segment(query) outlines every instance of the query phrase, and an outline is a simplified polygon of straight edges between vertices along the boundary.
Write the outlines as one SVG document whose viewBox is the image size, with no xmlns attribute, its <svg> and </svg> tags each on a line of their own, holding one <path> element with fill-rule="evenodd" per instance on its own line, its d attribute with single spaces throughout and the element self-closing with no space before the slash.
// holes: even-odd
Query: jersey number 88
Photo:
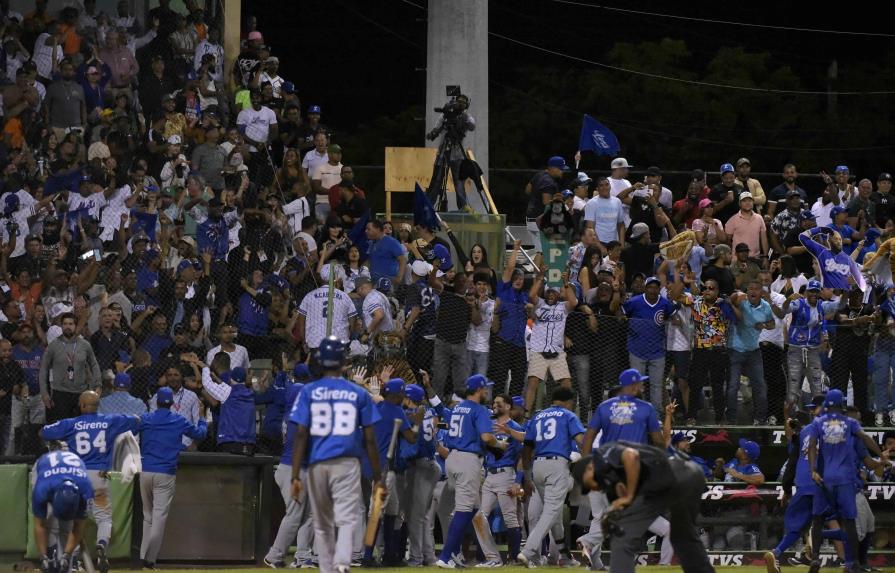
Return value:
<svg viewBox="0 0 895 573">
<path fill-rule="evenodd" d="M 311 419 L 310 436 L 347 436 L 353 434 L 356 429 L 357 410 L 353 404 L 345 402 L 330 403 L 326 402 L 311 403 Z"/>
</svg>

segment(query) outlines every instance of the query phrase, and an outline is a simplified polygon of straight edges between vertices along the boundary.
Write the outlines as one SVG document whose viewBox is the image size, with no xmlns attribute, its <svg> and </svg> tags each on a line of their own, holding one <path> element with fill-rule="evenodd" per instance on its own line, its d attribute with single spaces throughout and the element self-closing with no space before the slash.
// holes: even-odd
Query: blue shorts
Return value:
<svg viewBox="0 0 895 573">
<path fill-rule="evenodd" d="M 784 531 L 787 533 L 800 533 L 807 528 L 811 521 L 813 512 L 813 504 L 816 497 L 814 491 L 806 492 L 797 490 L 796 494 L 791 498 L 786 508 L 784 516 Z"/>
<path fill-rule="evenodd" d="M 857 517 L 856 496 L 856 488 L 854 483 L 843 484 L 831 486 L 825 485 L 821 486 L 819 494 L 814 497 L 812 514 L 816 516 L 823 515 L 829 512 L 833 512 L 843 519 L 849 519 L 853 520 Z"/>
</svg>

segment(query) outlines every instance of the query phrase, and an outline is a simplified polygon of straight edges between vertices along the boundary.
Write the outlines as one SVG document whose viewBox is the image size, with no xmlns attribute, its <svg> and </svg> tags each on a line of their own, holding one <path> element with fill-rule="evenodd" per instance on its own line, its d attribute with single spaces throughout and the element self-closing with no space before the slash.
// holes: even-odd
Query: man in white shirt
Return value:
<svg viewBox="0 0 895 573">
<path fill-rule="evenodd" d="M 171 364 L 165 369 L 164 376 L 160 381 L 171 389 L 174 397 L 170 410 L 188 420 L 191 424 L 196 425 L 200 418 L 199 400 L 196 394 L 183 386 L 183 380 L 179 365 Z M 191 450 L 195 450 L 194 440 L 184 435 L 182 439 L 183 446 Z M 157 398 L 154 394 L 149 402 L 149 411 L 153 412 L 158 409 Z"/>
<path fill-rule="evenodd" d="M 610 187 L 610 195 L 615 198 L 624 191 L 632 187 L 631 183 L 627 179 L 629 169 L 634 166 L 628 164 L 626 158 L 621 157 L 614 159 L 611 163 L 611 174 L 609 179 Z M 624 222 L 626 229 L 630 224 L 629 209 L 627 205 L 623 205 L 624 218 Z"/>
<path fill-rule="evenodd" d="M 272 85 L 272 96 L 277 99 L 281 99 L 281 88 L 285 80 L 278 75 L 278 71 L 279 61 L 277 57 L 271 56 L 264 62 L 265 70 L 262 74 L 260 80 L 261 83 L 268 82 Z"/>
<path fill-rule="evenodd" d="M 649 190 L 654 184 L 661 188 L 660 194 L 657 202 L 671 212 L 673 203 L 673 196 L 670 190 L 661 185 L 662 175 L 660 168 L 655 166 L 651 166 L 647 168 L 645 180 L 645 188 L 634 193 L 635 196 L 641 196 L 645 197 L 649 194 Z"/>
<path fill-rule="evenodd" d="M 590 198 L 589 193 L 590 184 L 594 181 L 584 172 L 578 172 L 576 180 L 576 185 L 573 191 L 574 195 L 572 209 L 574 211 L 583 212 L 587 202 Z"/>
<path fill-rule="evenodd" d="M 220 352 L 224 352 L 230 356 L 230 369 L 238 367 L 249 369 L 250 363 L 248 352 L 246 348 L 234 342 L 238 333 L 237 327 L 232 323 L 225 323 L 220 326 L 218 338 L 222 343 L 208 351 L 205 363 L 211 364 L 216 354 Z"/>
<path fill-rule="evenodd" d="M 366 276 L 360 276 L 354 279 L 355 292 L 363 298 L 362 312 L 365 332 L 361 341 L 370 344 L 375 343 L 376 334 L 383 332 L 392 332 L 395 328 L 391 310 L 391 305 L 384 294 L 373 288 L 371 279 Z"/>
<path fill-rule="evenodd" d="M 783 306 L 788 298 L 784 295 L 774 291 L 770 288 L 773 278 L 770 270 L 761 270 L 758 277 L 763 286 L 763 298 L 770 304 L 775 324 L 774 328 L 761 330 L 759 336 L 759 346 L 762 358 L 764 375 L 769 395 L 780 396 L 786 395 L 786 374 L 784 366 L 784 358 L 785 330 Z M 776 425 L 778 419 L 773 415 L 769 415 L 767 425 Z"/>
<path fill-rule="evenodd" d="M 314 136 L 314 148 L 306 153 L 302 160 L 302 167 L 309 176 L 312 171 L 317 165 L 325 163 L 329 160 L 327 151 L 328 145 L 328 136 L 323 132 L 317 132 Z"/>
<path fill-rule="evenodd" d="M 200 41 L 196 48 L 194 55 L 194 69 L 201 68 L 202 58 L 205 54 L 211 54 L 215 56 L 215 63 L 214 67 L 210 72 L 211 77 L 215 82 L 219 82 L 223 81 L 223 72 L 224 50 L 219 41 L 220 34 L 217 28 L 211 26 L 208 30 L 207 38 Z"/>
<path fill-rule="evenodd" d="M 58 24 L 55 23 L 48 26 L 47 30 L 39 35 L 36 39 L 32 57 L 37 67 L 37 72 L 40 78 L 47 81 L 52 80 L 54 60 L 57 63 L 61 61 L 63 57 L 63 52 L 62 47 L 63 37 Z"/>
<path fill-rule="evenodd" d="M 262 105 L 261 94 L 257 91 L 252 91 L 251 100 L 252 107 L 244 109 L 240 112 L 237 118 L 237 125 L 246 141 L 250 146 L 250 152 L 256 152 L 266 150 L 268 142 L 278 139 L 278 128 L 276 114 L 269 108 Z"/>
<path fill-rule="evenodd" d="M 331 207 L 329 203 L 329 189 L 338 184 L 341 180 L 342 162 L 341 164 L 342 150 L 338 144 L 330 144 L 327 150 L 327 161 L 315 165 L 310 172 L 311 186 L 315 194 L 315 213 L 319 223 L 324 224 L 331 211 Z"/>
<path fill-rule="evenodd" d="M 487 374 L 490 343 L 491 326 L 493 321 L 495 301 L 489 297 L 490 283 L 488 275 L 483 273 L 477 273 L 473 276 L 476 294 L 476 305 L 479 310 L 481 321 L 478 325 L 471 322 L 467 334 L 467 346 L 470 374 Z"/>
<path fill-rule="evenodd" d="M 599 178 L 597 185 L 597 195 L 587 202 L 584 213 L 585 226 L 589 229 L 594 229 L 596 236 L 601 248 L 601 253 L 605 254 L 605 246 L 612 241 L 623 243 L 625 232 L 625 206 L 619 198 L 611 195 L 611 182 L 604 178 Z"/>
</svg>

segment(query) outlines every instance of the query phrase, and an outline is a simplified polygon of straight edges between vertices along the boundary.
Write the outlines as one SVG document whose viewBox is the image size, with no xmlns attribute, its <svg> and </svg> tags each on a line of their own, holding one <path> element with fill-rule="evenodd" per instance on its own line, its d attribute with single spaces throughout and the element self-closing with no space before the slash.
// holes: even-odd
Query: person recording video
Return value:
<svg viewBox="0 0 895 573">
<path fill-rule="evenodd" d="M 470 98 L 460 92 L 459 86 L 447 86 L 447 95 L 452 99 L 442 107 L 434 109 L 443 115 L 437 125 L 426 136 L 429 141 L 434 141 L 441 137 L 431 180 L 426 194 L 437 210 L 446 200 L 446 179 L 449 169 L 453 179 L 457 202 L 457 210 L 462 211 L 473 212 L 473 209 L 469 206 L 465 191 L 465 179 L 472 179 L 480 193 L 483 193 L 480 181 L 482 173 L 481 168 L 473 161 L 467 157 L 462 142 L 467 133 L 476 129 L 475 119 L 467 111 L 470 105 Z"/>
</svg>

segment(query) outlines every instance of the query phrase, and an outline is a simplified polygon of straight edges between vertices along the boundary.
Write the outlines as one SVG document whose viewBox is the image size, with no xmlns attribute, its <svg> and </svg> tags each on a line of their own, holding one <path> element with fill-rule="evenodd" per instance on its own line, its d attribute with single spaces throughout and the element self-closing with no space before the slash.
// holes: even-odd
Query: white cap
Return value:
<svg viewBox="0 0 895 573">
<path fill-rule="evenodd" d="M 181 139 L 180 135 L 174 134 L 173 134 L 168 137 L 167 142 L 169 144 L 173 145 L 177 145 L 181 144 Z"/>
<path fill-rule="evenodd" d="M 334 269 L 335 277 L 335 281 L 343 281 L 346 277 L 345 272 L 341 265 L 335 265 L 327 264 L 321 269 L 320 274 L 322 281 L 328 281 L 330 276 L 330 268 Z"/>
<path fill-rule="evenodd" d="M 51 320 L 54 320 L 62 314 L 74 312 L 72 306 L 62 302 L 57 302 L 51 307 L 50 312 L 50 316 Z"/>
<path fill-rule="evenodd" d="M 411 267 L 413 274 L 420 276 L 427 276 L 433 269 L 432 265 L 422 260 L 417 260 L 412 263 Z"/>
<path fill-rule="evenodd" d="M 631 238 L 636 239 L 645 234 L 649 232 L 649 226 L 645 223 L 640 222 L 633 225 L 631 232 Z"/>
<path fill-rule="evenodd" d="M 754 199 L 752 194 L 747 191 L 740 194 L 738 201 L 741 201 L 745 199 Z"/>
<path fill-rule="evenodd" d="M 632 168 L 633 166 L 628 164 L 626 158 L 621 157 L 614 159 L 611 163 L 611 169 L 624 168 Z"/>
</svg>

